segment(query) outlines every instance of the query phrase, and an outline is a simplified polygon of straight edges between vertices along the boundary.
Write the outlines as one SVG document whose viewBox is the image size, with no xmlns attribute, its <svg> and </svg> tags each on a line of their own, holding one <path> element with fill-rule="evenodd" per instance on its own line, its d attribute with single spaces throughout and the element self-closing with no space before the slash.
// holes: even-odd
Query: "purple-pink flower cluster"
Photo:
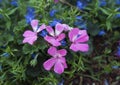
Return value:
<svg viewBox="0 0 120 85">
<path fill-rule="evenodd" d="M 70 47 L 68 48 L 75 52 L 81 51 L 82 52 L 87 52 L 89 49 L 89 44 L 88 46 L 87 42 L 89 39 L 89 37 L 86 30 L 81 30 L 78 28 L 73 28 L 69 26 L 66 24 L 57 23 L 54 28 L 50 26 L 48 26 L 44 24 L 43 24 L 40 26 L 39 27 L 38 20 L 33 20 L 32 19 L 31 24 L 33 31 L 30 30 L 26 30 L 23 35 L 24 37 L 23 43 L 27 43 L 31 45 L 33 45 L 36 40 L 37 40 L 38 36 L 37 36 L 41 31 L 45 30 L 49 33 L 48 34 L 44 36 L 44 40 L 50 44 L 50 48 L 49 48 L 47 53 L 51 56 L 52 56 L 52 57 L 43 63 L 43 67 L 47 70 L 49 71 L 53 66 L 55 72 L 59 74 L 63 73 L 65 68 L 67 68 L 66 58 L 65 57 L 67 54 L 67 50 L 65 49 L 58 49 L 59 46 L 61 46 L 61 41 L 68 37 L 69 39 L 69 41 L 67 41 L 71 44 L 67 46 Z"/>
</svg>

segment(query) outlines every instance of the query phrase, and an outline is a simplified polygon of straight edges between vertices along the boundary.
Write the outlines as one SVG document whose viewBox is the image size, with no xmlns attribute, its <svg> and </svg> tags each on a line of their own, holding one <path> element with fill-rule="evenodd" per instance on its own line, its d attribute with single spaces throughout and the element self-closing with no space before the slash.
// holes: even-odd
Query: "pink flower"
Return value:
<svg viewBox="0 0 120 85">
<path fill-rule="evenodd" d="M 58 0 L 54 0 L 55 3 L 58 3 L 60 1 Z"/>
<path fill-rule="evenodd" d="M 46 61 L 45 61 L 43 65 L 45 69 L 49 71 L 54 65 L 54 71 L 59 74 L 63 73 L 64 72 L 64 68 L 67 68 L 66 60 L 64 56 L 68 53 L 67 52 L 65 49 L 58 50 L 54 47 L 50 47 L 48 50 L 48 54 L 49 54 L 53 57 L 49 59 Z"/>
<path fill-rule="evenodd" d="M 73 29 L 72 27 L 71 27 L 66 24 L 62 24 L 64 28 L 64 31 L 69 31 Z"/>
<path fill-rule="evenodd" d="M 89 48 L 88 44 L 84 43 L 87 42 L 89 40 L 89 36 L 87 34 L 86 30 L 80 30 L 77 28 L 72 29 L 69 33 L 69 38 L 72 43 L 70 47 L 70 49 L 76 52 L 79 51 L 85 52 L 89 50 Z"/>
<path fill-rule="evenodd" d="M 65 31 L 64 30 L 64 28 L 62 24 L 58 23 L 57 23 L 55 27 L 55 32 L 51 26 L 47 26 L 46 29 L 49 34 L 50 35 L 52 36 L 48 36 L 48 35 L 45 37 L 44 38 L 45 40 L 54 46 L 60 46 L 61 45 L 60 41 L 61 41 L 65 38 L 65 34 L 61 32 Z"/>
<path fill-rule="evenodd" d="M 33 31 L 29 30 L 26 30 L 23 35 L 25 37 L 23 41 L 23 43 L 28 43 L 32 45 L 33 45 L 33 44 L 37 39 L 37 33 L 43 30 L 43 28 L 44 30 L 46 26 L 44 24 L 39 27 L 38 26 L 38 20 L 32 20 L 31 23 L 31 25 L 33 29 Z"/>
</svg>

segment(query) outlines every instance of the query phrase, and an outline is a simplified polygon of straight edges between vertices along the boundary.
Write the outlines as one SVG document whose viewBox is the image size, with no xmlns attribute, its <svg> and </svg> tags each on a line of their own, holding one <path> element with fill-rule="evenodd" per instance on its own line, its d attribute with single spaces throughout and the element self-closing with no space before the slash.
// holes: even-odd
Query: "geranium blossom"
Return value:
<svg viewBox="0 0 120 85">
<path fill-rule="evenodd" d="M 87 34 L 86 30 L 80 30 L 77 28 L 72 29 L 69 33 L 69 38 L 72 43 L 70 47 L 70 49 L 71 49 L 76 52 L 79 51 L 85 52 L 88 51 L 89 47 L 88 44 L 84 43 L 87 42 L 89 40 L 89 36 Z"/>
<path fill-rule="evenodd" d="M 37 39 L 37 33 L 43 30 L 44 28 L 45 30 L 45 25 L 44 24 L 39 27 L 38 24 L 38 20 L 32 20 L 31 23 L 31 25 L 33 29 L 33 31 L 29 30 L 26 30 L 23 35 L 25 37 L 23 41 L 23 43 L 28 43 L 32 45 L 33 45 L 33 44 Z"/>
<path fill-rule="evenodd" d="M 55 32 L 51 26 L 46 26 L 46 29 L 49 34 L 49 35 L 48 35 L 45 37 L 44 38 L 45 40 L 54 46 L 60 46 L 61 45 L 60 41 L 61 41 L 65 38 L 65 34 L 61 32 L 65 31 L 64 30 L 64 28 L 62 24 L 58 23 L 57 23 L 55 27 Z M 52 36 L 49 36 L 50 34 Z"/>
<path fill-rule="evenodd" d="M 46 61 L 45 61 L 43 65 L 45 69 L 49 71 L 54 65 L 54 71 L 59 74 L 63 73 L 64 72 L 64 68 L 67 68 L 66 60 L 64 56 L 67 54 L 67 51 L 64 49 L 57 50 L 55 47 L 50 47 L 48 50 L 48 54 L 52 56 L 52 58 L 51 58 Z"/>
</svg>

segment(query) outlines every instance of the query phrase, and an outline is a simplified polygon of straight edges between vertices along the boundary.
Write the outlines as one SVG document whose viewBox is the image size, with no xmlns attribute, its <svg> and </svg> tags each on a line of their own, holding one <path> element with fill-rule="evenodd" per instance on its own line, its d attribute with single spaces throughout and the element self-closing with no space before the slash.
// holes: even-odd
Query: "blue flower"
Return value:
<svg viewBox="0 0 120 85">
<path fill-rule="evenodd" d="M 33 20 L 35 17 L 35 9 L 31 7 L 28 7 L 27 10 L 27 12 L 25 16 L 26 20 L 26 23 L 29 24 L 30 24 L 31 20 Z"/>
<path fill-rule="evenodd" d="M 78 20 L 82 20 L 82 16 L 76 16 L 77 21 Z"/>
<path fill-rule="evenodd" d="M 81 10 L 85 8 L 90 1 L 91 3 L 91 0 L 77 0 L 76 6 L 80 9 L 81 9 Z"/>
<path fill-rule="evenodd" d="M 67 43 L 66 42 L 64 38 L 61 42 L 60 40 L 60 42 L 62 46 L 66 46 Z"/>
<path fill-rule="evenodd" d="M 45 29 L 43 30 L 39 33 L 40 36 L 45 37 L 48 33 Z"/>
<path fill-rule="evenodd" d="M 113 69 L 118 69 L 120 67 L 118 66 L 112 66 Z"/>
<path fill-rule="evenodd" d="M 99 6 L 106 6 L 107 4 L 106 0 L 99 0 Z"/>
<path fill-rule="evenodd" d="M 0 3 L 2 3 L 2 0 L 0 0 Z"/>
<path fill-rule="evenodd" d="M 115 17 L 116 18 L 120 18 L 120 14 L 116 14 Z"/>
<path fill-rule="evenodd" d="M 31 20 L 33 20 L 35 17 L 36 16 L 31 14 L 27 14 L 25 15 L 26 21 L 27 22 L 25 23 L 30 24 Z"/>
<path fill-rule="evenodd" d="M 74 24 L 76 26 L 83 29 L 87 29 L 86 22 L 82 20 L 80 21 L 75 21 Z"/>
<path fill-rule="evenodd" d="M 104 81 L 104 85 L 109 85 L 108 80 L 106 78 Z"/>
<path fill-rule="evenodd" d="M 120 45 L 119 47 L 118 45 L 117 50 L 115 54 L 117 57 L 120 57 Z"/>
<path fill-rule="evenodd" d="M 54 9 L 49 12 L 49 13 L 51 17 L 54 17 L 56 12 L 58 11 Z"/>
<path fill-rule="evenodd" d="M 30 13 L 34 14 L 35 10 L 33 7 L 27 7 L 27 12 Z"/>
<path fill-rule="evenodd" d="M 103 30 L 100 30 L 98 34 L 99 36 L 103 36 L 107 33 Z"/>
<path fill-rule="evenodd" d="M 6 46 L 0 46 L 0 48 L 5 49 L 6 49 Z"/>
<path fill-rule="evenodd" d="M 116 0 L 116 4 L 119 5 L 120 5 L 120 0 Z"/>
<path fill-rule="evenodd" d="M 13 0 L 9 3 L 13 6 L 16 6 L 17 8 L 18 4 L 17 0 Z"/>
<path fill-rule="evenodd" d="M 61 23 L 62 21 L 63 20 L 55 19 L 53 21 L 48 24 L 53 27 L 58 23 Z"/>
<path fill-rule="evenodd" d="M 36 55 L 34 52 L 32 55 L 31 53 L 31 57 L 34 59 Z"/>
<path fill-rule="evenodd" d="M 82 18 L 82 16 L 76 16 L 76 22 L 75 20 L 74 25 L 78 27 L 83 29 L 87 29 L 86 23 Z"/>
<path fill-rule="evenodd" d="M 120 14 L 116 14 L 115 17 L 116 18 L 120 18 Z M 120 12 L 120 8 L 119 7 L 117 11 Z"/>
<path fill-rule="evenodd" d="M 61 79 L 63 80 L 59 82 L 58 85 L 64 85 L 64 79 Z"/>
<path fill-rule="evenodd" d="M 85 6 L 81 1 L 77 1 L 77 6 L 79 9 L 83 9 Z"/>
<path fill-rule="evenodd" d="M 5 57 L 9 57 L 10 55 L 10 54 L 5 52 L 5 54 L 4 52 L 1 56 Z"/>
</svg>

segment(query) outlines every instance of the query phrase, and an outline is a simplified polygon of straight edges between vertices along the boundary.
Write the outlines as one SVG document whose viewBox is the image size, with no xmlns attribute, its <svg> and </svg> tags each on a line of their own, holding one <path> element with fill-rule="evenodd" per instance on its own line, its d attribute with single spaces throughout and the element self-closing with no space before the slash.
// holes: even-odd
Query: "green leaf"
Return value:
<svg viewBox="0 0 120 85">
<path fill-rule="evenodd" d="M 109 15 L 110 13 L 108 10 L 100 7 L 100 9 L 104 14 Z"/>
<path fill-rule="evenodd" d="M 35 46 L 32 45 L 32 46 L 28 44 L 25 44 L 23 47 L 23 52 L 26 54 L 31 54 L 38 51 L 39 49 L 39 47 Z"/>
<path fill-rule="evenodd" d="M 14 40 L 14 36 L 13 35 L 4 33 L 5 34 L 1 34 L 0 37 L 1 35 L 0 40 L 0 46 L 5 45 L 6 45 L 10 42 Z"/>
<path fill-rule="evenodd" d="M 9 9 L 10 10 L 6 13 L 9 15 L 13 14 L 18 8 L 15 8 L 11 10 Z"/>
<path fill-rule="evenodd" d="M 106 23 L 107 30 L 110 30 L 112 28 L 111 25 L 111 21 L 108 19 L 107 18 Z"/>
<path fill-rule="evenodd" d="M 100 29 L 99 28 L 97 23 L 88 22 L 87 26 L 89 27 L 88 32 L 93 36 L 97 35 Z"/>
<path fill-rule="evenodd" d="M 9 31 L 10 30 L 11 24 L 11 20 L 8 20 L 6 23 L 6 27 Z"/>
</svg>

